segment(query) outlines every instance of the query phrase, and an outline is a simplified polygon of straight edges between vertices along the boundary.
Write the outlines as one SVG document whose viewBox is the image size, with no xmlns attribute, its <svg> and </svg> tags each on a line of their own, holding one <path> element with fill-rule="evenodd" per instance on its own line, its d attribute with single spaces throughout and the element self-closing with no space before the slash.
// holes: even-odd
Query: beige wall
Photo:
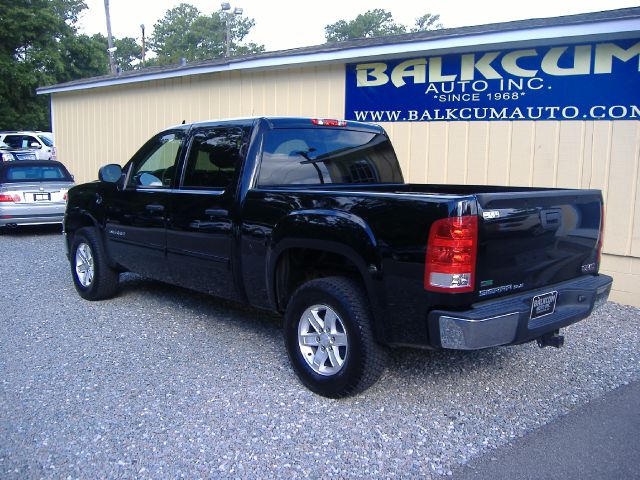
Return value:
<svg viewBox="0 0 640 480">
<path fill-rule="evenodd" d="M 342 66 L 265 71 L 253 73 L 236 72 L 204 75 L 58 94 L 52 96 L 54 134 L 59 159 L 66 164 L 80 183 L 96 179 L 98 168 L 107 163 L 125 163 L 145 141 L 160 130 L 185 121 L 190 123 L 195 121 L 259 115 L 344 116 L 344 75 Z"/>
<path fill-rule="evenodd" d="M 455 183 L 582 188 L 597 188 L 603 191 L 607 212 L 603 265 L 603 271 L 614 276 L 613 300 L 640 307 L 640 121 L 503 121 L 484 122 L 383 123 L 392 138 L 407 181 L 418 183 Z M 54 130 L 59 156 L 80 182 L 95 180 L 99 166 L 113 162 L 124 163 L 146 139 L 163 128 L 183 122 L 255 115 L 285 115 L 343 117 L 345 99 L 344 66 L 337 65 L 254 72 L 234 72 L 149 82 L 141 84 L 56 94 L 52 97 Z"/>
</svg>

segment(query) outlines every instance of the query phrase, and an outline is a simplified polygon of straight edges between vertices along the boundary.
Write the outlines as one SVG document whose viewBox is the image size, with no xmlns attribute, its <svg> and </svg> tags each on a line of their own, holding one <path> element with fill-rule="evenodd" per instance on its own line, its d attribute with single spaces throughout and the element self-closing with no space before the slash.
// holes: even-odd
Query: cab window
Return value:
<svg viewBox="0 0 640 480">
<path fill-rule="evenodd" d="M 155 137 L 142 147 L 135 155 L 132 160 L 133 165 L 128 186 L 132 187 L 157 188 L 170 188 L 174 176 L 176 165 L 184 138 L 184 134 L 181 130 L 175 132 L 165 132 Z"/>
</svg>

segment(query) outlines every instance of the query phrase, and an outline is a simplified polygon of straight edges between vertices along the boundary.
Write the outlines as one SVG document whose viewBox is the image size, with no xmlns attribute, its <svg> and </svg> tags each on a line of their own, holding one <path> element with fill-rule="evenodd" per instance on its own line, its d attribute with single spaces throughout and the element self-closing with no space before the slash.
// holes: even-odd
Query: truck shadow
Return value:
<svg viewBox="0 0 640 480">
<path fill-rule="evenodd" d="M 219 321 L 218 316 L 222 316 L 247 329 L 259 329 L 264 331 L 264 327 L 269 327 L 268 336 L 281 337 L 282 318 L 276 314 L 240 303 L 162 282 L 150 279 L 131 273 L 125 273 L 120 275 L 120 287 L 116 298 L 126 299 L 138 295 L 148 296 L 152 295 L 156 300 L 170 307 L 190 310 L 194 315 L 206 316 L 213 327 Z M 188 322 L 188 316 L 184 316 L 186 322 Z"/>
<path fill-rule="evenodd" d="M 116 298 L 126 303 L 134 301 L 137 296 L 150 297 L 162 307 L 179 312 L 179 320 L 187 324 L 197 318 L 205 318 L 207 326 L 211 329 L 212 334 L 220 335 L 221 331 L 217 327 L 222 321 L 246 331 L 247 335 L 260 335 L 263 340 L 271 344 L 276 351 L 281 350 L 283 354 L 272 360 L 263 368 L 273 368 L 273 362 L 282 362 L 281 368 L 291 370 L 284 348 L 282 337 L 283 318 L 279 315 L 242 304 L 131 274 L 127 273 L 121 276 L 120 290 Z M 517 356 L 522 346 L 514 347 L 498 347 L 475 351 L 465 351 L 443 350 L 436 351 L 403 347 L 390 349 L 388 369 L 381 383 L 419 384 L 435 378 L 439 381 L 466 376 L 472 376 L 485 371 L 496 371 L 507 367 L 513 357 Z M 228 342 L 233 342 L 233 338 L 229 338 Z"/>
</svg>

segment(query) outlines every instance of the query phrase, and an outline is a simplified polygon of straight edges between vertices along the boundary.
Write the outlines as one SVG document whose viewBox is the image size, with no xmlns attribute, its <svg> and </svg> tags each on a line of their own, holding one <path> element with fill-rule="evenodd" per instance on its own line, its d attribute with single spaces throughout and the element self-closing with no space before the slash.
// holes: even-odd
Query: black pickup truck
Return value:
<svg viewBox="0 0 640 480">
<path fill-rule="evenodd" d="M 404 346 L 469 350 L 536 341 L 542 346 L 563 344 L 559 329 L 589 316 L 595 306 L 607 300 L 612 278 L 598 274 L 602 242 L 603 206 L 601 191 L 487 186 L 423 185 L 405 183 L 390 140 L 381 127 L 362 123 L 302 118 L 254 118 L 180 125 L 155 135 L 122 167 L 114 163 L 101 168 L 98 181 L 73 187 L 69 192 L 64 228 L 73 280 L 78 293 L 87 300 L 107 299 L 117 293 L 119 273 L 128 271 L 284 314 L 284 341 L 293 366 L 301 381 L 314 392 L 334 398 L 358 393 L 373 384 L 384 369 L 387 347 Z"/>
</svg>

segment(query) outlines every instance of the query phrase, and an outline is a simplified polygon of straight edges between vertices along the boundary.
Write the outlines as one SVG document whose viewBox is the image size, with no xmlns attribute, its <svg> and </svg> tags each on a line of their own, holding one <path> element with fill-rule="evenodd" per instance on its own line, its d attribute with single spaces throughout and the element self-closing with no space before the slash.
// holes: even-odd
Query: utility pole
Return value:
<svg viewBox="0 0 640 480">
<path fill-rule="evenodd" d="M 115 48 L 113 44 L 113 39 L 112 35 L 109 8 L 109 0 L 104 0 L 106 18 L 107 28 L 108 50 L 110 65 L 111 74 L 116 76 L 116 67 L 113 54 L 115 52 Z"/>
<path fill-rule="evenodd" d="M 145 43 L 145 26 L 146 25 L 142 24 L 140 26 L 142 34 L 142 55 L 141 59 L 142 61 L 143 67 L 146 66 L 146 62 L 145 58 L 146 54 Z"/>
</svg>

